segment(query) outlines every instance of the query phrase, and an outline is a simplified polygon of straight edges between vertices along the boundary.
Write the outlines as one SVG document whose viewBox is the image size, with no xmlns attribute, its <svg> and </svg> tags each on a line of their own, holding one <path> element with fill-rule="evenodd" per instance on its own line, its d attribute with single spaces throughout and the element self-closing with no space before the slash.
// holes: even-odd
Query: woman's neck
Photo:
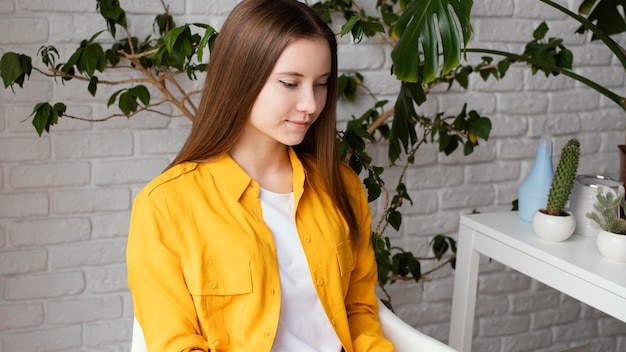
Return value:
<svg viewBox="0 0 626 352">
<path fill-rule="evenodd" d="M 238 165 L 253 179 L 258 182 L 261 187 L 276 193 L 290 193 L 293 189 L 293 173 L 288 148 L 283 145 L 277 145 L 275 148 L 247 147 L 237 144 L 228 153 Z"/>
</svg>

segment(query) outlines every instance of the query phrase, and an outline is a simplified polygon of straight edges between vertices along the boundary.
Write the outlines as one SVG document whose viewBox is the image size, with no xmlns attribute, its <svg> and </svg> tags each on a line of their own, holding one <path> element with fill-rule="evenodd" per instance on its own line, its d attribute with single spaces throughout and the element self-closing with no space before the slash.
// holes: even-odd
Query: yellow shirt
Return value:
<svg viewBox="0 0 626 352">
<path fill-rule="evenodd" d="M 187 162 L 171 168 L 149 183 L 136 197 L 131 218 L 127 251 L 128 281 L 133 296 L 134 314 L 142 326 L 149 351 L 270 351 L 277 328 L 280 308 L 280 288 L 278 264 L 272 233 L 263 221 L 258 186 L 227 154 L 213 161 L 202 163 Z M 326 313 L 346 351 L 394 351 L 392 344 L 384 338 L 377 317 L 377 301 L 374 290 L 377 279 L 376 265 L 370 238 L 371 215 L 360 179 L 347 166 L 341 170 L 360 226 L 362 239 L 357 247 L 352 245 L 346 223 L 323 188 L 320 177 L 314 168 L 305 169 L 294 151 L 290 149 L 296 210 L 295 221 L 316 289 Z"/>
</svg>

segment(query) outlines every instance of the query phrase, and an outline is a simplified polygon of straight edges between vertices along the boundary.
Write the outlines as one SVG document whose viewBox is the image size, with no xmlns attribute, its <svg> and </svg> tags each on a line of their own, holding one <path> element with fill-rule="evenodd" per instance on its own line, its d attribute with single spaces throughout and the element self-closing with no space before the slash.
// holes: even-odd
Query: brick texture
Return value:
<svg viewBox="0 0 626 352">
<path fill-rule="evenodd" d="M 37 137 L 28 117 L 36 103 L 66 101 L 73 115 L 100 118 L 110 115 L 105 102 L 118 87 L 100 87 L 95 101 L 87 92 L 83 83 L 74 81 L 61 85 L 34 72 L 22 90 L 0 89 L 0 352 L 29 351 L 129 351 L 132 324 L 132 300 L 126 283 L 125 246 L 132 199 L 144 184 L 165 169 L 185 140 L 191 123 L 183 118 L 169 119 L 156 113 L 92 123 L 63 118 L 50 134 Z M 597 93 L 563 76 L 546 79 L 542 73 L 532 74 L 526 66 L 514 64 L 502 81 L 471 79 L 468 91 L 437 87 L 419 113 L 456 115 L 464 103 L 492 119 L 492 135 L 467 158 L 460 150 L 447 157 L 437 152 L 437 145 L 422 145 L 414 165 L 407 169 L 405 183 L 415 206 L 403 205 L 404 219 L 400 231 L 388 230 L 394 244 L 428 256 L 428 241 L 439 232 L 456 236 L 460 212 L 507 210 L 517 195 L 517 189 L 532 167 L 536 143 L 545 120 L 553 120 L 556 152 L 573 135 L 582 141 L 581 173 L 594 173 L 617 177 L 620 166 L 616 145 L 624 142 L 626 125 L 623 111 Z M 626 324 L 484 257 L 481 264 L 473 350 L 482 352 L 553 351 L 589 342 L 592 351 L 626 352 Z M 626 73 L 606 49 L 597 44 L 585 44 L 585 38 L 571 34 L 577 26 L 537 0 L 475 0 L 471 47 L 521 50 L 540 21 L 548 21 L 551 35 L 563 36 L 568 47 L 574 52 L 576 70 L 624 93 Z M 106 27 L 93 0 L 0 0 L 0 54 L 13 50 L 33 56 L 33 64 L 40 65 L 36 52 L 41 45 L 56 44 L 64 61 L 86 37 Z M 447 342 L 454 274 L 448 267 L 433 274 L 430 282 L 396 284 L 388 288 L 399 316 L 428 335 Z M 393 104 L 399 86 L 390 73 L 390 47 L 371 39 L 355 45 L 346 37 L 339 39 L 339 65 L 343 71 L 360 70 L 371 93 Z M 219 27 L 235 2 L 230 0 L 181 0 L 168 2 L 178 24 L 200 21 Z M 153 17 L 162 10 L 159 0 L 124 1 L 131 26 L 142 39 L 151 33 Z M 340 125 L 371 107 L 372 99 L 364 93 L 353 103 L 339 102 Z M 403 171 L 397 168 L 386 171 L 383 178 L 391 185 Z M 386 152 L 382 146 L 375 146 L 371 154 L 384 165 Z M 562 0 L 557 2 L 575 9 L 581 1 Z M 376 1 L 364 0 L 359 3 L 369 10 L 374 9 Z M 182 84 L 200 90 L 203 80 Z M 371 206 L 374 214 L 381 214 L 382 207 L 379 201 Z M 111 42 L 110 34 L 104 32 L 98 40 Z M 615 37 L 624 46 L 626 36 Z M 481 55 L 471 54 L 472 63 Z M 336 28 L 342 19 L 337 15 Z M 425 268 L 435 264 L 423 262 Z"/>
</svg>

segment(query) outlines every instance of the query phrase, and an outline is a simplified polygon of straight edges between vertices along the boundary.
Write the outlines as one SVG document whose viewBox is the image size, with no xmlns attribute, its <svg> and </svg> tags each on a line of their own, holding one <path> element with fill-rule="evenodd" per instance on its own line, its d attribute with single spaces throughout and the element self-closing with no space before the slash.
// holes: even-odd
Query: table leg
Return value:
<svg viewBox="0 0 626 352">
<path fill-rule="evenodd" d="M 474 245 L 476 233 L 465 226 L 460 226 L 457 253 L 457 257 L 455 273 L 449 341 L 450 346 L 461 352 L 467 351 L 471 351 L 477 288 L 479 261 L 480 254 L 474 250 Z"/>
</svg>

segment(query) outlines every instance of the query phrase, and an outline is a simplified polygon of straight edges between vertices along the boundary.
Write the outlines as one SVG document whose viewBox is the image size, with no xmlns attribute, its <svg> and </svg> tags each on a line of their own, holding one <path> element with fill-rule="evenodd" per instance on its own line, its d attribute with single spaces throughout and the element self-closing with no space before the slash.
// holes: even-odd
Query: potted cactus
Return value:
<svg viewBox="0 0 626 352">
<path fill-rule="evenodd" d="M 603 256 L 616 261 L 626 262 L 626 219 L 621 217 L 621 209 L 626 209 L 625 192 L 624 186 L 620 185 L 615 195 L 612 191 L 603 192 L 601 185 L 597 189 L 596 202 L 594 206 L 595 211 L 589 212 L 584 215 L 594 221 L 600 228 L 596 242 L 598 249 Z"/>
<path fill-rule="evenodd" d="M 580 150 L 580 144 L 577 139 L 571 138 L 562 149 L 561 156 L 554 173 L 549 191 L 547 204 L 545 209 L 540 209 L 535 212 L 532 221 L 532 225 L 536 235 L 540 238 L 550 241 L 564 241 L 572 235 L 575 229 L 576 223 L 574 215 L 565 208 L 571 192 L 577 172 L 579 162 Z"/>
</svg>

